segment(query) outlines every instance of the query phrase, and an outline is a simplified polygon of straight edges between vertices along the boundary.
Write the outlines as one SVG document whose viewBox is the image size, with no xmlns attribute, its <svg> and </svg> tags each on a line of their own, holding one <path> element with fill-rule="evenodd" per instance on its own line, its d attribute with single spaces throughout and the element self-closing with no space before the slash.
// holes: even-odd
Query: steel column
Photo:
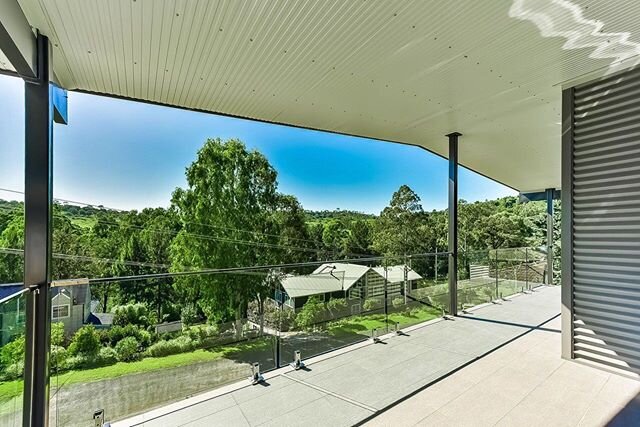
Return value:
<svg viewBox="0 0 640 427">
<path fill-rule="evenodd" d="M 573 350 L 573 318 L 574 314 L 573 301 L 573 199 L 573 166 L 574 159 L 573 155 L 574 133 L 574 88 L 564 89 L 562 96 L 562 151 L 561 165 L 562 187 L 561 199 L 562 207 L 562 250 L 561 259 L 562 263 L 561 286 L 561 345 L 562 357 L 566 359 L 573 359 L 574 355 Z"/>
<path fill-rule="evenodd" d="M 463 134 L 454 132 L 447 135 L 449 142 L 449 172 L 448 195 L 448 246 L 449 256 L 448 271 L 449 297 L 449 314 L 457 315 L 457 287 L 458 243 L 458 137 Z"/>
<path fill-rule="evenodd" d="M 39 35 L 37 39 L 37 53 L 38 75 L 35 81 L 25 83 L 25 225 L 24 284 L 33 291 L 28 294 L 27 307 L 23 416 L 23 425 L 31 427 L 46 427 L 48 423 L 49 381 L 50 313 L 50 293 L 49 289 L 51 262 L 52 213 L 52 149 L 53 109 L 51 95 L 53 90 L 50 84 L 51 44 L 46 37 Z"/>
<path fill-rule="evenodd" d="M 554 207 L 553 203 L 554 199 L 554 188 L 545 189 L 546 201 L 546 224 L 547 228 L 546 233 L 547 255 L 547 284 L 553 284 L 553 264 L 554 260 L 553 247 L 554 235 L 553 231 L 554 227 Z"/>
</svg>

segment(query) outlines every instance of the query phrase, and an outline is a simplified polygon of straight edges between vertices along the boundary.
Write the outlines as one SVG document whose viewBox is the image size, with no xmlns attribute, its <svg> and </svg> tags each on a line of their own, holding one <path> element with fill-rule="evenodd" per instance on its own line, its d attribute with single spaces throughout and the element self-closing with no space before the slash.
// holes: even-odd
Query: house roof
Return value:
<svg viewBox="0 0 640 427">
<path fill-rule="evenodd" d="M 313 295 L 343 290 L 342 281 L 330 274 L 320 273 L 322 274 L 317 274 L 294 276 L 287 276 L 280 281 L 289 297 L 293 298 Z"/>
<path fill-rule="evenodd" d="M 287 293 L 292 298 L 342 290 L 346 291 L 368 272 L 372 271 L 385 278 L 385 267 L 376 267 L 372 268 L 367 266 L 348 263 L 327 263 L 320 265 L 311 275 L 291 276 L 285 277 L 281 282 Z M 407 280 L 418 280 L 423 278 L 412 269 L 404 264 L 387 267 L 387 279 L 389 283 L 399 283 L 404 281 L 405 276 L 405 267 L 407 270 Z"/>
<path fill-rule="evenodd" d="M 51 293 L 52 291 L 52 298 L 63 292 L 68 296 L 71 296 L 74 300 L 74 304 L 77 305 L 84 304 L 87 300 L 87 296 L 89 295 L 90 289 L 89 285 L 85 284 L 81 285 L 77 285 L 66 287 L 53 287 Z"/>
<path fill-rule="evenodd" d="M 52 301 L 57 302 L 55 303 L 60 303 L 59 299 L 60 300 L 63 299 L 66 300 L 62 303 L 67 304 L 72 301 L 71 300 L 71 296 L 70 295 L 66 290 L 62 289 L 58 289 L 53 295 L 52 293 Z"/>
<path fill-rule="evenodd" d="M 397 283 L 404 282 L 405 278 L 405 267 L 407 270 L 407 279 L 408 281 L 423 279 L 419 274 L 409 267 L 405 265 L 395 265 L 387 267 L 386 278 L 389 283 Z M 385 267 L 379 266 L 381 267 L 375 267 L 372 269 L 385 278 Z"/>
<path fill-rule="evenodd" d="M 94 325 L 112 325 L 113 323 L 114 313 L 90 313 L 87 319 L 87 322 Z"/>
<path fill-rule="evenodd" d="M 0 299 L 8 297 L 18 292 L 23 288 L 23 284 L 21 283 L 13 283 L 9 284 L 0 284 Z"/>
<path fill-rule="evenodd" d="M 312 274 L 331 273 L 342 280 L 343 290 L 347 290 L 352 286 L 371 269 L 368 266 L 348 263 L 326 263 L 318 267 Z"/>
</svg>

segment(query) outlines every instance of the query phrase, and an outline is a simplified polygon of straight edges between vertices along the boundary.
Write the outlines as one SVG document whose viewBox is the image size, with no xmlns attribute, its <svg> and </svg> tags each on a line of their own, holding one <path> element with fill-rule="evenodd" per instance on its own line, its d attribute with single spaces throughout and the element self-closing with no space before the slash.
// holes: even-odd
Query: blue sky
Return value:
<svg viewBox="0 0 640 427">
<path fill-rule="evenodd" d="M 195 158 L 197 150 L 207 138 L 239 138 L 250 148 L 257 149 L 265 155 L 278 172 L 279 191 L 297 196 L 306 209 L 348 209 L 377 214 L 387 205 L 392 194 L 400 185 L 407 184 L 420 195 L 424 209 L 443 209 L 447 203 L 447 161 L 420 148 L 244 120 L 71 92 L 69 96 L 69 126 L 56 125 L 54 129 L 54 197 L 124 209 L 139 209 L 149 206 L 167 206 L 172 192 L 176 187 L 185 185 L 184 170 Z M 0 76 L 0 187 L 24 190 L 24 154 L 23 83 L 16 78 Z M 460 172 L 460 197 L 470 201 L 490 199 L 515 194 L 513 190 L 463 168 Z M 10 194 L 0 191 L 0 199 L 16 198 Z"/>
</svg>

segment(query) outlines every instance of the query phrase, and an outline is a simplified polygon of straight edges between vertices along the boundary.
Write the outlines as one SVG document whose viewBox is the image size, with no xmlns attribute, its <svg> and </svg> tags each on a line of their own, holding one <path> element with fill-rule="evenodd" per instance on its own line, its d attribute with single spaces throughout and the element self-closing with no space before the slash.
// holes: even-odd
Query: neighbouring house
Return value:
<svg viewBox="0 0 640 427">
<path fill-rule="evenodd" d="M 86 324 L 90 323 L 91 311 L 91 297 L 90 286 L 86 284 L 66 287 L 53 287 L 51 290 L 52 295 L 51 304 L 51 321 L 64 323 L 65 335 L 71 335 Z"/>
<path fill-rule="evenodd" d="M 407 281 L 407 286 L 408 290 L 415 290 L 418 286 L 418 280 L 422 279 L 422 277 L 410 267 L 405 265 L 396 265 L 392 266 L 386 267 L 386 278 L 389 284 L 395 286 L 399 286 L 401 289 L 401 293 L 404 293 L 404 282 Z M 385 267 L 374 267 L 374 270 L 381 276 L 385 277 Z"/>
<path fill-rule="evenodd" d="M 107 313 L 97 312 L 100 305 L 100 302 L 96 300 L 92 300 L 90 314 L 87 320 L 87 323 L 93 325 L 97 329 L 102 329 L 109 328 L 113 325 L 114 313 Z"/>
<path fill-rule="evenodd" d="M 320 265 L 313 273 L 306 275 L 289 275 L 282 278 L 281 282 L 283 290 L 276 294 L 276 299 L 295 311 L 300 310 L 311 296 L 317 296 L 323 301 L 328 301 L 332 298 L 345 298 L 350 313 L 355 314 L 361 312 L 364 299 L 378 299 L 383 302 L 385 291 L 385 276 L 387 283 L 387 297 L 404 294 L 405 279 L 410 290 L 414 288 L 422 277 L 408 266 L 400 265 L 387 267 L 385 273 L 385 267 L 371 267 L 347 263 L 328 263 Z"/>
<path fill-rule="evenodd" d="M 90 288 L 88 284 L 70 286 L 68 287 L 51 287 L 51 321 L 64 323 L 65 334 L 71 335 L 85 324 L 89 323 L 89 318 L 91 314 L 91 299 Z M 26 295 L 4 304 L 0 312 L 0 345 L 4 345 L 15 336 L 23 333 L 25 327 Z M 23 289 L 23 283 L 0 284 L 0 299 L 9 296 Z"/>
</svg>

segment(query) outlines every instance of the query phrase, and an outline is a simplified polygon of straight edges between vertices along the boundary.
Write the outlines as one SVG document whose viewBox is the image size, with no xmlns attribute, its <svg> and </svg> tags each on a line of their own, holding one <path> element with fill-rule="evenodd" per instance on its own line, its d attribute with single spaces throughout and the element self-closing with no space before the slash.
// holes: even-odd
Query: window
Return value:
<svg viewBox="0 0 640 427">
<path fill-rule="evenodd" d="M 353 304 L 351 307 L 351 314 L 353 315 L 360 314 L 361 310 L 361 305 L 359 304 Z"/>
<path fill-rule="evenodd" d="M 52 307 L 52 320 L 66 318 L 70 316 L 70 305 L 66 304 L 64 305 L 56 305 Z"/>
<path fill-rule="evenodd" d="M 385 278 L 376 273 L 372 273 L 367 276 L 367 288 L 366 292 L 367 298 L 382 296 L 384 296 Z"/>
</svg>

